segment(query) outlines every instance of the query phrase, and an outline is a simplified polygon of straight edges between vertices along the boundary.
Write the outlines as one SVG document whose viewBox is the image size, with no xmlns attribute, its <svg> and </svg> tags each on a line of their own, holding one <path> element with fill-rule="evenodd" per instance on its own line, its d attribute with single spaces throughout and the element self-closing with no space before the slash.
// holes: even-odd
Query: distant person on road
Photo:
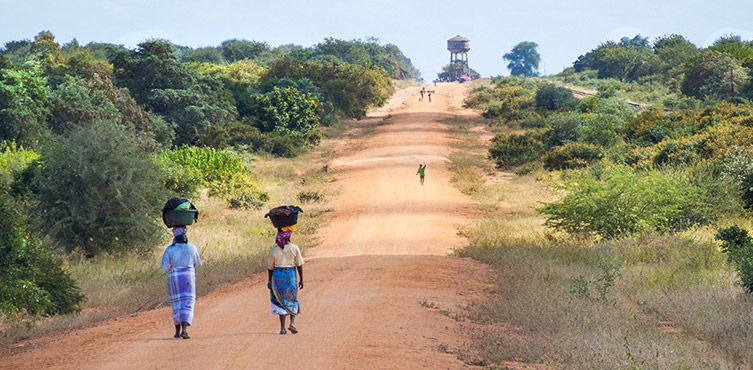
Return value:
<svg viewBox="0 0 753 370">
<path fill-rule="evenodd" d="M 419 165 L 418 170 L 416 174 L 420 175 L 420 184 L 423 185 L 424 185 L 425 173 L 426 168 L 426 164 L 424 161 L 424 163 Z"/>
<path fill-rule="evenodd" d="M 431 99 L 431 95 L 433 92 L 432 90 L 428 90 L 427 92 L 428 96 L 428 100 L 429 102 L 433 101 Z"/>
<path fill-rule="evenodd" d="M 422 87 L 421 91 L 420 89 L 420 94 L 421 96 L 419 100 L 419 101 L 423 101 L 423 99 L 425 92 L 425 88 Z"/>
<path fill-rule="evenodd" d="M 270 251 L 267 261 L 268 273 L 268 285 L 271 295 L 271 306 L 273 314 L 279 315 L 281 335 L 286 334 L 288 329 L 292 334 L 297 334 L 298 330 L 294 323 L 296 315 L 300 313 L 298 297 L 298 290 L 304 287 L 302 266 L 304 262 L 300 249 L 297 245 L 290 243 L 290 237 L 295 226 L 278 228 L 275 244 Z M 286 319 L 290 315 L 290 325 L 285 329 Z"/>
<path fill-rule="evenodd" d="M 175 338 L 190 339 L 186 328 L 192 324 L 196 295 L 195 268 L 202 265 L 197 248 L 194 244 L 187 242 L 187 228 L 183 226 L 178 226 L 173 228 L 174 239 L 172 244 L 168 246 L 164 252 L 161 264 L 162 268 L 169 271 L 168 276 L 168 289 L 169 299 L 172 309 L 172 314 L 175 327 Z"/>
</svg>

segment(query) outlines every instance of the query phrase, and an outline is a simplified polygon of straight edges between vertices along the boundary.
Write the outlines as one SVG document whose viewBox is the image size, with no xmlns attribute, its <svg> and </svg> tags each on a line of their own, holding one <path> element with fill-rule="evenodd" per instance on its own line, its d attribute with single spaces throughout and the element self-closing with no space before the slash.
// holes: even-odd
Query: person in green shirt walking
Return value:
<svg viewBox="0 0 753 370">
<path fill-rule="evenodd" d="M 420 164 L 418 170 L 416 174 L 420 175 L 420 182 L 422 186 L 424 184 L 425 176 L 426 164 L 425 162 L 422 164 Z"/>
</svg>

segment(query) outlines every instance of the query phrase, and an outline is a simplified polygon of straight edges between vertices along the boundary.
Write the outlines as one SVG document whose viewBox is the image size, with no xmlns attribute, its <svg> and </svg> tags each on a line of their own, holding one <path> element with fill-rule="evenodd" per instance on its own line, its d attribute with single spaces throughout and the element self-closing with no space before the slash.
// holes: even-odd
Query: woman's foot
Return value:
<svg viewBox="0 0 753 370">
<path fill-rule="evenodd" d="M 298 332 L 297 328 L 292 324 L 290 324 L 288 328 L 289 331 L 293 334 L 297 334 Z"/>
<path fill-rule="evenodd" d="M 175 327 L 175 331 L 174 338 L 180 338 L 181 326 L 180 324 L 176 324 Z"/>
<path fill-rule="evenodd" d="M 288 333 L 286 331 L 285 329 L 281 329 L 279 333 L 280 335 L 284 335 Z"/>
<path fill-rule="evenodd" d="M 190 338 L 186 331 L 183 331 L 180 335 L 181 338 L 186 339 L 190 339 Z"/>
</svg>

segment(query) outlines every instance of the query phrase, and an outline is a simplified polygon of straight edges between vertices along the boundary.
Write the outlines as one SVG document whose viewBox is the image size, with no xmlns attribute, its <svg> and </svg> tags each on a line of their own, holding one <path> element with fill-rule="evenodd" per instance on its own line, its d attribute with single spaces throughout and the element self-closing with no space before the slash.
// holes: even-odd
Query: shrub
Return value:
<svg viewBox="0 0 753 370">
<path fill-rule="evenodd" d="M 582 130 L 582 135 L 581 140 L 588 143 L 608 148 L 613 146 L 618 142 L 619 138 L 616 128 L 617 123 L 610 119 L 611 117 L 603 115 L 592 116 L 587 121 L 585 126 Z"/>
<path fill-rule="evenodd" d="M 272 133 L 264 135 L 268 141 L 268 151 L 269 153 L 280 157 L 291 158 L 299 156 L 307 150 L 309 146 L 292 136 L 282 135 L 275 133 Z"/>
<path fill-rule="evenodd" d="M 39 158 L 39 154 L 35 150 L 25 149 L 14 141 L 9 143 L 5 142 L 0 143 L 0 178 L 2 178 L 6 184 L 10 183 L 15 177 L 20 175 L 30 164 Z"/>
<path fill-rule="evenodd" d="M 537 211 L 547 215 L 546 225 L 573 234 L 582 233 L 594 234 L 608 239 L 626 235 L 650 232 L 667 232 L 684 229 L 694 225 L 706 224 L 735 206 L 717 204 L 711 189 L 701 187 L 709 179 L 682 172 L 642 171 L 632 171 L 626 167 L 617 166 L 604 169 L 598 180 L 584 174 L 575 174 L 563 187 L 567 194 L 559 201 L 547 204 Z M 734 202 L 734 198 L 723 197 L 724 202 Z M 718 207 L 723 207 L 718 211 L 714 211 Z"/>
<path fill-rule="evenodd" d="M 259 209 L 268 201 L 268 197 L 266 193 L 254 192 L 243 192 L 227 199 L 229 203 L 230 208 L 237 209 Z"/>
<path fill-rule="evenodd" d="M 535 95 L 536 109 L 544 111 L 554 111 L 561 110 L 573 107 L 578 103 L 578 99 L 575 98 L 571 90 L 564 87 L 560 87 L 550 84 L 542 84 L 536 91 Z"/>
<path fill-rule="evenodd" d="M 324 200 L 324 194 L 318 191 L 300 191 L 297 195 L 297 199 L 302 203 L 316 202 L 320 202 Z"/>
<path fill-rule="evenodd" d="M 207 183 L 202 176 L 200 170 L 192 166 L 174 162 L 167 157 L 163 155 L 157 158 L 157 162 L 161 165 L 161 175 L 165 189 L 176 195 L 187 198 L 195 198 L 198 194 L 198 190 Z"/>
<path fill-rule="evenodd" d="M 225 178 L 221 181 L 214 181 L 209 184 L 209 195 L 225 197 L 230 204 L 231 208 L 259 208 L 270 199 L 267 193 L 260 191 L 249 174 L 240 172 Z"/>
<path fill-rule="evenodd" d="M 531 115 L 535 103 L 528 89 L 518 86 L 503 86 L 495 89 L 493 93 L 493 99 L 488 104 L 482 115 L 486 118 L 498 118 L 508 122 L 512 122 L 527 118 Z"/>
<path fill-rule="evenodd" d="M 530 132 L 522 135 L 513 134 L 509 135 L 499 135 L 494 138 L 489 153 L 490 158 L 494 159 L 500 168 L 508 168 L 524 164 L 538 160 L 545 149 L 543 144 L 534 132 Z"/>
<path fill-rule="evenodd" d="M 722 241 L 722 250 L 727 256 L 729 262 L 735 267 L 742 284 L 748 292 L 753 293 L 753 239 L 749 236 L 747 231 L 736 226 L 732 226 L 728 228 L 717 230 L 716 239 Z"/>
<path fill-rule="evenodd" d="M 111 122 L 98 122 L 76 127 L 68 137 L 61 137 L 58 142 L 45 149 L 38 180 L 43 222 L 56 242 L 69 251 L 80 249 L 89 256 L 105 251 L 114 251 L 133 248 L 145 250 L 160 239 L 161 228 L 157 221 L 159 212 L 166 195 L 161 186 L 158 165 L 138 149 L 134 138 L 121 127 Z"/>
<path fill-rule="evenodd" d="M 536 114 L 534 114 L 522 119 L 520 122 L 520 127 L 524 129 L 536 129 L 543 128 L 547 127 L 547 123 L 548 123 L 547 119 Z"/>
<path fill-rule="evenodd" d="M 309 93 L 303 93 L 294 87 L 288 87 L 284 88 L 274 87 L 272 91 L 262 95 L 254 95 L 253 104 L 253 110 L 256 117 L 255 124 L 263 133 L 273 132 L 280 136 L 287 136 L 293 138 L 300 145 L 317 145 L 321 138 L 318 128 L 323 109 L 318 98 Z"/>
<path fill-rule="evenodd" d="M 463 108 L 481 109 L 485 109 L 488 104 L 492 101 L 494 97 L 490 88 L 484 86 L 475 89 L 470 92 L 468 96 L 464 99 L 463 104 Z"/>
<path fill-rule="evenodd" d="M 605 155 L 602 147 L 588 143 L 576 142 L 572 142 L 556 148 L 552 151 L 549 151 L 544 154 L 543 160 L 545 168 L 551 170 L 573 169 L 586 167 L 594 161 L 600 160 Z"/>
<path fill-rule="evenodd" d="M 582 131 L 584 118 L 581 114 L 573 113 L 559 113 L 549 116 L 548 128 L 542 135 L 542 141 L 546 146 L 549 149 L 566 144 L 566 143 L 579 141 Z"/>
<path fill-rule="evenodd" d="M 79 306 L 85 297 L 81 294 L 76 284 L 62 268 L 61 261 L 42 248 L 36 238 L 21 226 L 23 217 L 12 204 L 11 197 L 4 185 L 0 191 L 0 282 L 0 312 L 11 316 L 23 312 L 34 315 L 45 315 L 74 312 L 81 310 Z"/>
</svg>

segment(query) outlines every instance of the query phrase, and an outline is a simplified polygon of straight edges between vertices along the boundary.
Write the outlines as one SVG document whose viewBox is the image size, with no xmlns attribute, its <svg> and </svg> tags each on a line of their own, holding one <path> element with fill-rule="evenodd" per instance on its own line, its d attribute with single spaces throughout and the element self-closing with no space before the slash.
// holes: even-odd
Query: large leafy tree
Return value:
<svg viewBox="0 0 753 370">
<path fill-rule="evenodd" d="M 267 73 L 262 77 L 261 86 L 274 86 L 282 79 L 287 78 L 295 80 L 308 79 L 321 91 L 322 96 L 332 103 L 336 110 L 347 117 L 362 118 L 370 107 L 383 105 L 386 101 L 393 89 L 390 79 L 383 70 L 373 65 L 368 64 L 363 66 L 329 61 L 322 62 L 312 61 L 306 62 L 295 60 L 282 60 L 271 65 Z"/>
<path fill-rule="evenodd" d="M 234 62 L 246 59 L 254 59 L 260 56 L 264 52 L 270 50 L 269 45 L 263 42 L 251 41 L 246 40 L 231 39 L 221 43 L 222 54 L 227 62 Z"/>
<path fill-rule="evenodd" d="M 146 106 L 150 111 L 163 117 L 170 123 L 175 125 L 175 134 L 174 145 L 195 144 L 199 136 L 206 133 L 213 124 L 225 124 L 236 119 L 237 115 L 235 107 L 226 99 L 221 96 L 223 85 L 219 80 L 208 76 L 203 76 L 178 61 L 172 44 L 163 40 L 151 40 L 140 44 L 137 51 L 117 51 L 113 53 L 112 58 L 116 83 L 120 86 L 126 87 L 137 102 Z"/>
<path fill-rule="evenodd" d="M 692 61 L 688 62 L 681 88 L 684 94 L 702 99 L 706 98 L 721 99 L 737 96 L 749 78 L 744 69 L 729 55 L 716 51 L 705 51 L 702 56 Z"/>
<path fill-rule="evenodd" d="M 671 69 L 679 66 L 683 63 L 699 55 L 700 52 L 696 46 L 680 35 L 670 35 L 672 36 L 659 38 L 654 44 L 654 53 L 662 62 L 662 71 L 666 72 Z"/>
<path fill-rule="evenodd" d="M 0 69 L 0 140 L 10 141 L 14 140 L 23 145 L 27 146 L 34 145 L 47 131 L 47 120 L 50 114 L 49 90 L 46 84 L 46 79 L 35 70 L 23 70 L 7 69 Z"/>
<path fill-rule="evenodd" d="M 526 41 L 518 43 L 509 53 L 504 54 L 503 59 L 509 62 L 507 66 L 512 76 L 525 76 L 527 77 L 538 76 L 538 70 L 540 59 L 540 55 L 537 50 L 538 46 L 535 42 Z"/>
<path fill-rule="evenodd" d="M 93 74 L 87 78 L 67 76 L 63 83 L 51 94 L 53 108 L 50 123 L 52 130 L 58 134 L 66 134 L 77 126 L 103 120 L 112 121 L 137 134 L 139 145 L 142 149 L 153 152 L 171 144 L 173 132 L 166 122 L 146 111 L 133 100 L 127 89 L 115 87 L 109 77 L 105 75 Z"/>
</svg>

